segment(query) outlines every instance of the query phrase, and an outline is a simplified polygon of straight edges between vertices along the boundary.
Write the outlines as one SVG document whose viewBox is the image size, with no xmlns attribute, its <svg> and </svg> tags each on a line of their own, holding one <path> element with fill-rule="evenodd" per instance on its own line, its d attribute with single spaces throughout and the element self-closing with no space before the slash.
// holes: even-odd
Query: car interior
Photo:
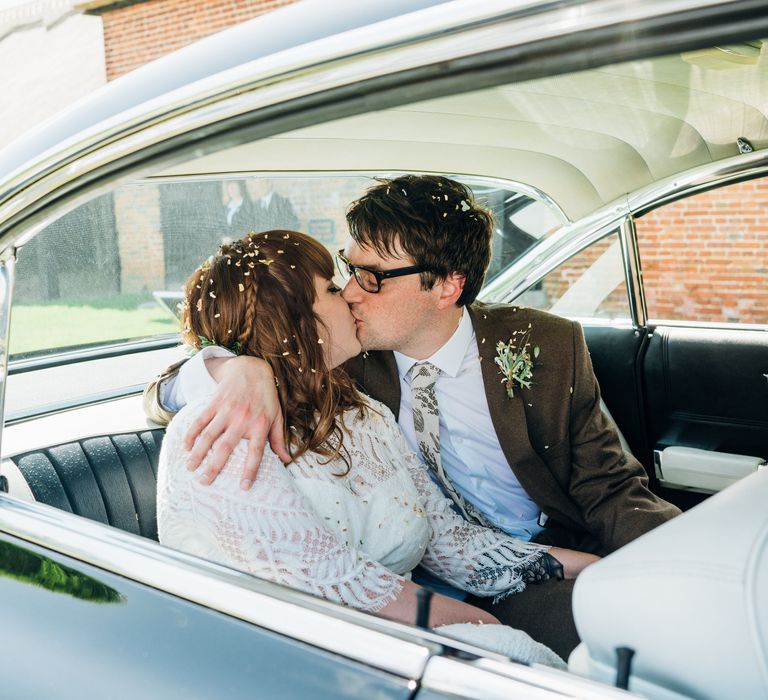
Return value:
<svg viewBox="0 0 768 700">
<path fill-rule="evenodd" d="M 376 177 L 406 172 L 444 173 L 466 182 L 495 212 L 494 258 L 481 300 L 530 305 L 581 320 L 607 412 L 619 429 L 624 445 L 645 467 L 653 489 L 689 513 L 617 552 L 577 584 L 574 607 L 582 643 L 570 660 L 571 671 L 613 685 L 618 647 L 640 650 L 633 666 L 634 690 L 654 698 L 757 697 L 768 681 L 768 607 L 768 540 L 764 502 L 768 487 L 768 323 L 767 228 L 748 235 L 768 192 L 757 185 L 767 172 L 749 169 L 768 142 L 766 42 L 757 42 L 656 57 L 528 81 L 499 85 L 350 116 L 240 144 L 194 158 L 100 194 L 54 221 L 19 247 L 1 468 L 8 493 L 156 541 L 155 480 L 164 430 L 145 419 L 139 395 L 146 382 L 181 355 L 174 306 L 187 273 L 225 239 L 246 233 L 225 230 L 228 182 L 246 198 L 248 182 L 265 181 L 293 204 L 299 226 L 336 251 L 345 239 L 344 207 Z M 710 240 L 685 240 L 680 228 L 690 213 L 657 214 L 701 196 L 723 212 Z M 734 288 L 738 302 L 676 306 L 681 313 L 669 316 L 661 302 L 674 295 L 715 297 L 718 285 Z M 693 262 L 670 283 L 662 265 L 689 254 Z M 699 252 L 727 257 L 720 269 L 710 268 Z M 717 200 L 717 192 L 756 186 L 751 200 L 742 190 Z M 132 330 L 134 310 L 144 315 Z M 717 673 L 707 661 L 720 658 Z"/>
</svg>

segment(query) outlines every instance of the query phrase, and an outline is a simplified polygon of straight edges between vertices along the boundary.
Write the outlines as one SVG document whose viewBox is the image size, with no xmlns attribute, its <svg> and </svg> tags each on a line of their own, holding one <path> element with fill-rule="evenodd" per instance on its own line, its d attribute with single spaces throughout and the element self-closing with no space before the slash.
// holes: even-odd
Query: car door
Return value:
<svg viewBox="0 0 768 700">
<path fill-rule="evenodd" d="M 220 612 L 8 534 L 16 505 L 4 502 L 0 517 L 0 599 L 2 606 L 0 670 L 3 678 L 3 696 L 17 698 L 47 697 L 56 698 L 202 698 L 357 698 L 361 697 L 406 698 L 412 694 L 408 680 L 281 635 Z M 183 585 L 184 571 L 174 573 L 175 586 Z M 163 566 L 157 559 L 149 568 Z"/>
<path fill-rule="evenodd" d="M 547 271 L 523 292 L 510 296 L 519 302 L 581 321 L 605 404 L 635 456 L 643 463 L 656 490 L 685 509 L 761 467 L 768 456 L 768 219 L 764 217 L 768 179 L 718 186 L 662 206 L 649 201 L 606 227 L 583 233 L 574 225 L 546 256 L 530 256 Z M 568 241 L 583 238 L 577 253 L 570 253 Z M 524 259 L 510 277 L 525 277 Z"/>
<path fill-rule="evenodd" d="M 768 457 L 768 218 L 768 177 L 720 186 L 642 213 L 635 221 L 647 312 L 648 344 L 641 361 L 648 441 L 653 450 L 656 474 L 668 497 L 688 505 L 758 469 Z"/>
</svg>

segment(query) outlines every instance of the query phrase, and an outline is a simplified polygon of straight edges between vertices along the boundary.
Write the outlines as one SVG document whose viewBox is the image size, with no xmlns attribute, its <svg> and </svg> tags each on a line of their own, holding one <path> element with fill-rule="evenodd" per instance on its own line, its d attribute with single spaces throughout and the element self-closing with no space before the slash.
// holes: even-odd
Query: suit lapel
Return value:
<svg viewBox="0 0 768 700">
<path fill-rule="evenodd" d="M 539 495 L 542 483 L 541 472 L 547 467 L 530 444 L 523 394 L 517 391 L 512 399 L 508 396 L 498 367 L 495 363 L 496 343 L 501 340 L 508 341 L 510 334 L 510 329 L 500 314 L 485 305 L 477 303 L 469 307 L 479 351 L 482 376 L 490 415 L 494 429 L 507 462 L 525 490 L 535 502 L 541 502 Z"/>
<path fill-rule="evenodd" d="M 368 394 L 385 404 L 392 412 L 397 420 L 399 413 L 401 394 L 400 383 L 397 365 L 393 351 L 373 351 L 363 357 L 363 387 Z"/>
</svg>

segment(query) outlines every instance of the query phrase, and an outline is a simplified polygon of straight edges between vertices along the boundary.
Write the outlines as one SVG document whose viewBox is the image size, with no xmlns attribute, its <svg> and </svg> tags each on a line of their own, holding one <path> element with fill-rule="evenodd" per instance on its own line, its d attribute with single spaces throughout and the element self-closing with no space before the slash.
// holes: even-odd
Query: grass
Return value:
<svg viewBox="0 0 768 700">
<path fill-rule="evenodd" d="M 144 337 L 179 332 L 178 323 L 150 297 L 122 295 L 94 300 L 70 300 L 14 305 L 12 310 L 10 337 L 10 355 L 16 355 L 67 348 L 109 341 Z"/>
</svg>

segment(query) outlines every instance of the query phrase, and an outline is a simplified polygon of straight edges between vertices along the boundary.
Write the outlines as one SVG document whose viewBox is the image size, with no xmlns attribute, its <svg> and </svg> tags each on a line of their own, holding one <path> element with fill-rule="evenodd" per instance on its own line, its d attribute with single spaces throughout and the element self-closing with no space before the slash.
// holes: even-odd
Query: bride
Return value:
<svg viewBox="0 0 768 700">
<path fill-rule="evenodd" d="M 244 492 L 238 484 L 249 446 L 245 439 L 236 447 L 218 479 L 210 486 L 201 485 L 195 473 L 186 469 L 185 433 L 210 401 L 210 395 L 199 396 L 180 411 L 169 425 L 161 452 L 158 479 L 158 521 L 160 542 L 338 603 L 411 624 L 415 620 L 418 586 L 409 580 L 410 571 L 419 564 L 450 585 L 478 596 L 505 597 L 561 571 L 570 578 L 596 558 L 576 551 L 533 544 L 463 520 L 432 480 L 425 465 L 409 450 L 392 413 L 382 404 L 361 394 L 339 365 L 361 352 L 352 315 L 333 282 L 333 261 L 328 251 L 313 239 L 299 232 L 271 231 L 247 236 L 223 248 L 193 273 L 186 284 L 182 318 L 184 343 L 196 351 L 208 343 L 226 347 L 237 354 L 257 356 L 268 362 L 275 376 L 292 461 L 285 465 L 269 449 L 265 452 L 253 489 Z M 558 655 L 521 632 L 499 624 L 497 618 L 478 608 L 446 596 L 434 594 L 428 624 L 443 634 L 525 660 L 564 666 Z"/>
</svg>

